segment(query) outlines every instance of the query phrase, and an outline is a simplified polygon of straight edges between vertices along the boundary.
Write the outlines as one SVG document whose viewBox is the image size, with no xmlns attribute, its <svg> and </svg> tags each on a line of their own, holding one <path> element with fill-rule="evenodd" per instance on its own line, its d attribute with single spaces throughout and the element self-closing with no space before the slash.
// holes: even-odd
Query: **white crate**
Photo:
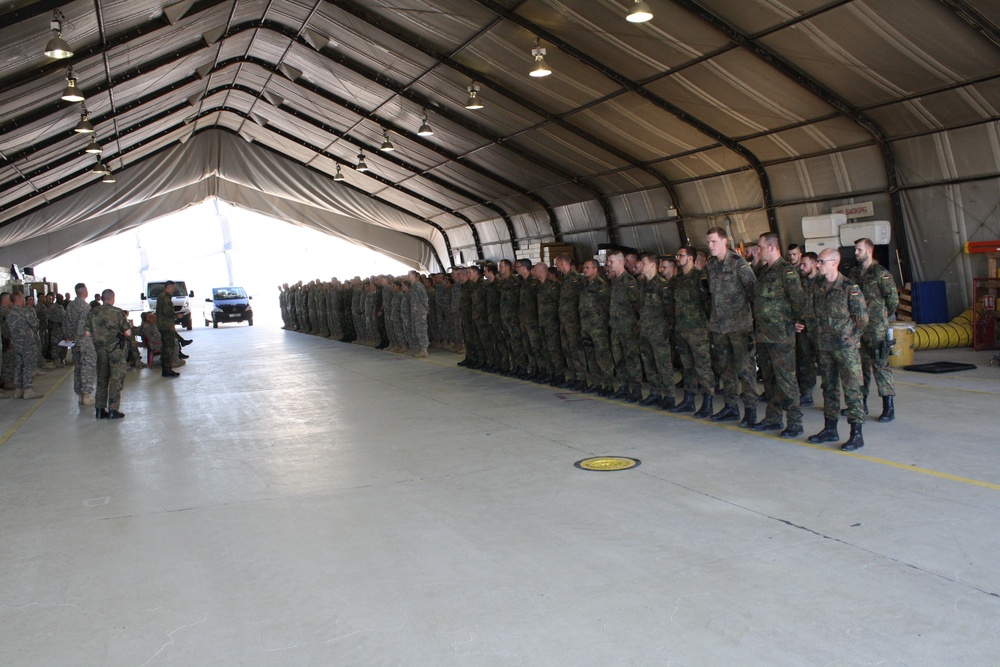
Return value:
<svg viewBox="0 0 1000 667">
<path fill-rule="evenodd" d="M 807 238 L 805 241 L 805 252 L 814 252 L 818 254 L 824 250 L 831 248 L 839 249 L 840 245 L 840 239 L 836 236 L 830 236 L 832 237 L 816 238 Z"/>
<path fill-rule="evenodd" d="M 847 215 L 840 212 L 816 216 L 806 216 L 802 218 L 802 230 L 804 239 L 812 239 L 827 238 L 839 235 L 839 227 L 847 222 Z"/>
<path fill-rule="evenodd" d="M 868 238 L 876 245 L 886 245 L 890 243 L 891 237 L 891 226 L 889 221 L 877 220 L 844 224 L 840 228 L 839 235 L 841 246 L 853 246 L 858 239 Z"/>
</svg>

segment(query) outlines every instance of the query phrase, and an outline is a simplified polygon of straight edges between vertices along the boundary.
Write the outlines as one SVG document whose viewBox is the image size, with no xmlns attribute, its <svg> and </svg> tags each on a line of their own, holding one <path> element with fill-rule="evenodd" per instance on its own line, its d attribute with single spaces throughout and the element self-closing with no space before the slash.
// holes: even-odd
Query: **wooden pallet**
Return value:
<svg viewBox="0 0 1000 667">
<path fill-rule="evenodd" d="M 911 283 L 907 283 L 902 287 L 897 286 L 899 298 L 899 305 L 896 311 L 896 319 L 899 321 L 913 321 L 912 304 Z"/>
</svg>

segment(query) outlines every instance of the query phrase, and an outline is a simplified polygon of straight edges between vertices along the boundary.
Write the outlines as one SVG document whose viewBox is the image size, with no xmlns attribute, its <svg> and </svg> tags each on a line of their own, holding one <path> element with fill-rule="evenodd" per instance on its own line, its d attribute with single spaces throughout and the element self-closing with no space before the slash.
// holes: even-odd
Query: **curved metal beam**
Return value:
<svg viewBox="0 0 1000 667">
<path fill-rule="evenodd" d="M 965 0 L 940 0 L 943 4 L 949 8 L 963 20 L 975 29 L 996 46 L 1000 48 L 1000 28 L 980 12 L 973 7 Z"/>
</svg>

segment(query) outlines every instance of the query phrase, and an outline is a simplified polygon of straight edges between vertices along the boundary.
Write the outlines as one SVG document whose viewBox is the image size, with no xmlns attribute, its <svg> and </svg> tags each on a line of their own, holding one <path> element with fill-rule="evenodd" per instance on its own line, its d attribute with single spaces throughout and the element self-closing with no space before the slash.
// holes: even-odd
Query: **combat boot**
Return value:
<svg viewBox="0 0 1000 667">
<path fill-rule="evenodd" d="M 740 418 L 739 410 L 737 405 L 726 403 L 720 412 L 711 416 L 710 421 L 715 422 L 734 421 Z"/>
<path fill-rule="evenodd" d="M 629 395 L 627 383 L 622 383 L 619 389 L 610 395 L 609 398 L 613 400 L 617 400 L 626 398 Z"/>
<path fill-rule="evenodd" d="M 825 419 L 825 425 L 823 430 L 816 434 L 808 437 L 808 442 L 816 444 L 839 441 L 838 424 L 838 419 Z"/>
<path fill-rule="evenodd" d="M 704 418 L 711 417 L 713 413 L 713 396 L 710 392 L 703 394 L 703 403 L 697 412 L 695 412 L 693 416 L 697 418 Z"/>
<path fill-rule="evenodd" d="M 785 438 L 793 438 L 803 435 L 804 430 L 801 424 L 788 424 L 788 426 L 781 432 L 780 437 Z"/>
<path fill-rule="evenodd" d="M 603 388 L 598 385 L 594 384 L 589 384 L 586 388 L 582 390 L 582 393 L 591 394 L 597 394 Z"/>
<path fill-rule="evenodd" d="M 606 398 L 610 398 L 614 392 L 613 386 L 607 385 L 600 388 L 598 392 L 598 396 L 604 397 Z"/>
<path fill-rule="evenodd" d="M 660 409 L 665 410 L 672 410 L 675 406 L 675 398 L 672 391 L 670 391 L 662 397 L 661 396 L 660 401 L 657 405 Z"/>
<path fill-rule="evenodd" d="M 125 415 L 117 410 L 112 409 L 107 412 L 107 418 L 111 420 L 120 419 L 124 418 Z"/>
<path fill-rule="evenodd" d="M 648 407 L 658 405 L 662 402 L 662 398 L 655 393 L 656 392 L 651 392 L 647 397 L 639 401 L 639 405 L 644 407 Z"/>
<path fill-rule="evenodd" d="M 564 376 L 558 375 L 552 378 L 550 382 L 550 386 L 558 388 L 562 388 L 566 381 Z"/>
<path fill-rule="evenodd" d="M 814 406 L 814 401 L 812 393 L 805 393 L 800 395 L 800 406 L 805 407 Z"/>
<path fill-rule="evenodd" d="M 877 421 L 881 423 L 885 423 L 893 421 L 895 416 L 894 409 L 894 396 L 886 396 L 882 398 L 883 404 L 883 413 L 878 417 Z"/>
<path fill-rule="evenodd" d="M 740 427 L 747 428 L 752 428 L 756 422 L 756 407 L 748 405 L 745 408 L 744 415 L 739 425 Z"/>
<path fill-rule="evenodd" d="M 840 449 L 844 451 L 854 451 L 863 447 L 864 445 L 862 430 L 862 424 L 850 424 L 851 430 L 849 439 L 844 443 L 842 444 Z"/>
<path fill-rule="evenodd" d="M 668 410 L 672 413 L 691 413 L 695 411 L 695 396 L 694 392 L 685 391 L 682 402 Z"/>
<path fill-rule="evenodd" d="M 13 396 L 14 399 L 19 399 L 23 398 L 23 389 L 19 388 L 15 388 Z"/>
<path fill-rule="evenodd" d="M 26 399 L 34 399 L 41 398 L 43 394 L 37 393 L 33 388 L 29 387 L 23 389 L 21 398 Z"/>
<path fill-rule="evenodd" d="M 95 409 L 95 419 L 108 419 L 108 412 L 105 408 L 101 407 Z"/>
<path fill-rule="evenodd" d="M 81 404 L 86 405 L 94 405 L 95 401 L 93 394 L 87 393 L 81 394 Z"/>
<path fill-rule="evenodd" d="M 423 359 L 428 358 L 427 348 L 422 348 L 414 354 L 414 358 L 419 359 Z"/>
<path fill-rule="evenodd" d="M 625 398 L 625 402 L 631 404 L 639 403 L 642 399 L 642 392 L 641 385 L 635 384 L 630 390 Z"/>
</svg>

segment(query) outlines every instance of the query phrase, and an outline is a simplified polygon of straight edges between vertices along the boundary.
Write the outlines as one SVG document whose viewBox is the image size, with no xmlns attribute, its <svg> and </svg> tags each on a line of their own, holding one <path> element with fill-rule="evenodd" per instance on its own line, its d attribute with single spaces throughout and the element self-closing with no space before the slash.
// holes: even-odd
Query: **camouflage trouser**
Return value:
<svg viewBox="0 0 1000 667">
<path fill-rule="evenodd" d="M 327 315 L 330 337 L 338 340 L 344 336 L 340 320 L 340 314 L 332 308 L 327 310 Z"/>
<path fill-rule="evenodd" d="M 440 342 L 440 331 L 441 331 L 439 314 L 436 308 L 427 314 L 426 321 L 426 334 L 428 342 L 432 342 L 436 344 Z"/>
<path fill-rule="evenodd" d="M 768 371 L 765 375 L 765 390 L 769 397 L 764 420 L 769 423 L 781 422 L 783 411 L 787 413 L 788 426 L 802 424 L 802 413 L 799 401 L 799 393 L 795 373 L 795 349 L 793 336 L 788 336 L 786 340 L 779 343 L 758 343 L 759 354 L 767 360 Z"/>
<path fill-rule="evenodd" d="M 414 335 L 413 322 L 409 308 L 401 308 L 401 319 L 399 332 L 401 340 L 401 344 L 408 350 L 414 349 L 416 343 Z"/>
<path fill-rule="evenodd" d="M 36 346 L 28 344 L 20 348 L 17 347 L 13 348 L 14 360 L 14 386 L 17 388 L 25 389 L 33 386 L 38 359 L 38 351 Z"/>
<path fill-rule="evenodd" d="M 885 336 L 878 338 L 862 335 L 860 350 L 862 379 L 862 392 L 865 397 L 869 396 L 871 379 L 873 374 L 877 387 L 878 395 L 882 397 L 895 395 L 892 373 L 886 359 L 885 363 L 880 363 L 876 358 L 875 350 L 885 342 Z"/>
<path fill-rule="evenodd" d="M 177 353 L 177 343 L 176 330 L 172 327 L 169 329 L 159 329 L 162 341 L 160 354 L 161 368 L 168 370 L 173 367 L 173 361 L 176 357 Z"/>
<path fill-rule="evenodd" d="M 121 394 L 126 373 L 126 353 L 124 349 L 114 348 L 110 350 L 103 349 L 97 350 L 97 385 L 95 397 L 97 409 L 105 407 L 110 410 L 118 410 L 120 406 Z"/>
<path fill-rule="evenodd" d="M 451 332 L 451 342 L 457 345 L 462 345 L 465 339 L 464 336 L 465 331 L 468 330 L 463 321 L 460 311 L 457 309 L 453 309 L 451 321 L 454 329 Z"/>
<path fill-rule="evenodd" d="M 745 406 L 755 407 L 758 397 L 756 386 L 756 374 L 754 366 L 753 337 L 750 330 L 729 333 L 713 333 L 713 342 L 722 376 L 723 388 L 725 392 L 725 403 L 729 405 L 738 405 L 738 399 L 742 397 Z"/>
<path fill-rule="evenodd" d="M 807 330 L 796 334 L 796 373 L 800 395 L 811 394 L 815 385 L 817 377 L 817 357 L 813 340 Z"/>
<path fill-rule="evenodd" d="M 819 361 L 823 384 L 824 416 L 826 420 L 836 421 L 840 415 L 839 389 L 843 387 L 848 413 L 848 422 L 852 424 L 863 424 L 865 420 L 863 409 L 861 386 L 862 382 L 861 363 L 857 349 L 849 349 L 830 352 L 819 351 Z"/>
<path fill-rule="evenodd" d="M 2 365 L 0 365 L 0 377 L 5 388 L 10 389 L 14 387 L 14 379 L 15 357 L 13 347 L 10 347 L 2 352 Z"/>
<path fill-rule="evenodd" d="M 674 373 L 672 362 L 672 349 L 670 337 L 665 330 L 657 330 L 643 329 L 640 339 L 640 349 L 642 360 L 651 388 L 652 394 L 661 397 L 673 395 Z"/>
<path fill-rule="evenodd" d="M 555 376 L 561 376 L 565 377 L 566 371 L 565 361 L 562 348 L 559 328 L 558 324 L 554 323 L 550 326 L 542 325 L 540 336 L 540 340 L 544 348 L 544 356 L 540 356 L 539 359 L 544 359 L 547 365 L 547 369 Z"/>
<path fill-rule="evenodd" d="M 591 330 L 583 329 L 582 334 L 582 346 L 586 356 L 587 364 L 586 379 L 589 385 L 608 386 L 612 384 L 614 373 L 614 363 L 608 330 L 602 327 Z"/>
<path fill-rule="evenodd" d="M 567 379 L 579 381 L 585 380 L 587 376 L 587 359 L 583 347 L 583 338 L 580 320 L 573 318 L 571 314 L 560 312 L 560 341 L 566 364 L 566 371 Z"/>
<path fill-rule="evenodd" d="M 461 318 L 462 330 L 460 340 L 464 339 L 466 352 L 465 359 L 472 362 L 481 363 L 485 361 L 482 345 L 479 338 L 478 330 L 472 317 L 470 316 L 465 316 Z"/>
<path fill-rule="evenodd" d="M 677 330 L 675 334 L 677 347 L 683 370 L 685 392 L 696 393 L 713 393 L 715 385 L 715 378 L 712 370 L 711 359 L 711 347 L 709 341 L 709 333 L 706 328 L 689 330 Z"/>
<path fill-rule="evenodd" d="M 423 350 L 429 346 L 428 321 L 428 311 L 421 309 L 411 309 L 411 314 L 412 326 L 414 349 Z"/>
<path fill-rule="evenodd" d="M 499 362 L 499 358 L 493 329 L 488 320 L 480 318 L 476 320 L 476 328 L 481 345 L 482 353 L 484 362 L 491 366 L 498 366 Z"/>
<path fill-rule="evenodd" d="M 497 358 L 497 365 L 503 370 L 507 370 L 511 368 L 511 359 L 509 343 L 505 335 L 502 320 L 492 316 L 489 320 L 493 335 Z"/>
<path fill-rule="evenodd" d="M 642 364 L 638 338 L 634 330 L 616 330 L 612 328 L 610 335 L 611 350 L 615 366 L 615 374 L 620 383 L 629 388 L 641 387 L 642 379 Z"/>
<path fill-rule="evenodd" d="M 46 332 L 47 331 L 43 330 L 35 334 L 36 348 L 37 353 L 35 357 L 36 359 L 36 366 L 40 368 L 46 359 L 47 351 L 47 347 L 43 340 L 45 340 Z"/>
<path fill-rule="evenodd" d="M 50 345 L 50 357 L 54 360 L 61 361 L 65 360 L 66 354 L 66 348 L 59 346 L 59 342 L 61 342 L 63 334 L 63 328 L 61 323 L 55 324 L 50 323 L 49 327 Z"/>
<path fill-rule="evenodd" d="M 72 349 L 72 354 L 74 362 L 74 390 L 77 395 L 88 394 L 94 394 L 96 382 L 96 351 L 90 338 L 86 336 L 83 340 L 78 340 Z"/>
<path fill-rule="evenodd" d="M 512 369 L 528 367 L 528 360 L 526 352 L 527 342 L 522 336 L 519 319 L 515 316 L 508 315 L 502 319 L 505 337 L 507 341 L 510 357 L 510 364 Z"/>
<path fill-rule="evenodd" d="M 534 368 L 538 368 L 542 370 L 550 371 L 544 344 L 542 340 L 541 330 L 537 322 L 532 323 L 524 319 L 520 319 L 521 331 L 521 335 L 523 343 L 527 366 L 529 369 Z"/>
</svg>

